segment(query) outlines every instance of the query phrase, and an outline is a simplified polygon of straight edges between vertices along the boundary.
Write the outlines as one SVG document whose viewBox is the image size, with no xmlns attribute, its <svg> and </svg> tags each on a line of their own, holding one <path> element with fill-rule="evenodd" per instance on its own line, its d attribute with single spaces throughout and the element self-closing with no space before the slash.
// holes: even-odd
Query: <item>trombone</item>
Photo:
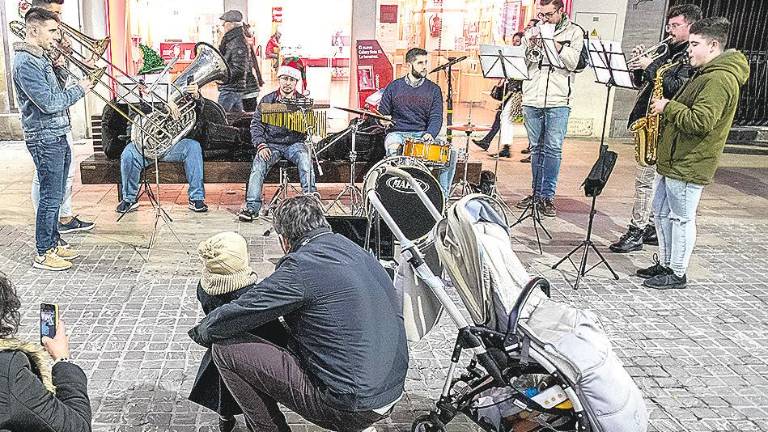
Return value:
<svg viewBox="0 0 768 432">
<path fill-rule="evenodd" d="M 626 61 L 630 64 L 639 60 L 640 58 L 649 56 L 652 62 L 659 58 L 668 54 L 669 52 L 669 42 L 671 42 L 673 38 L 672 36 L 669 36 L 656 44 L 635 55 Z M 660 47 L 662 49 L 659 51 Z"/>
<path fill-rule="evenodd" d="M 101 84 L 111 90 L 108 84 L 101 80 L 104 75 L 110 76 L 106 72 L 106 67 L 97 68 L 89 65 L 68 53 L 64 50 L 54 45 L 50 52 L 46 54 L 50 57 L 56 57 L 61 56 L 72 63 L 83 72 L 84 77 L 79 77 L 67 68 L 61 68 L 68 76 L 78 80 L 84 78 L 86 78 L 92 82 L 94 86 L 97 84 Z M 135 118 L 131 118 L 128 113 L 118 107 L 115 103 L 98 92 L 94 91 L 93 94 L 95 95 L 133 125 L 139 127 Z M 26 30 L 25 24 L 19 21 L 11 21 L 9 24 L 10 31 L 17 37 L 23 40 L 25 38 Z M 129 108 L 129 112 L 134 111 L 139 117 L 144 118 L 148 116 L 139 109 L 135 107 L 122 96 L 118 96 L 118 100 L 124 100 Z M 127 90 L 132 91 L 132 89 Z"/>
</svg>

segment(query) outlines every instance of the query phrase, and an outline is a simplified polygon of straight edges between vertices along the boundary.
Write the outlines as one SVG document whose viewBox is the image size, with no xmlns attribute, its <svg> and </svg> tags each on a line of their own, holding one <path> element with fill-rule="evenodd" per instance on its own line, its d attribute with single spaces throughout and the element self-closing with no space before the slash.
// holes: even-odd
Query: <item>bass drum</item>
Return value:
<svg viewBox="0 0 768 432">
<path fill-rule="evenodd" d="M 417 180 L 430 200 L 440 213 L 444 213 L 445 205 L 445 198 L 439 183 L 424 164 L 415 159 L 401 156 L 395 156 L 383 160 L 374 165 L 368 172 L 363 181 L 364 205 L 370 220 L 374 210 L 368 201 L 367 195 L 369 191 L 375 191 L 384 206 L 406 237 L 418 244 L 423 244 L 436 223 L 430 213 L 413 190 L 408 182 L 404 180 L 387 173 L 382 173 L 382 168 L 389 166 L 399 168 L 407 172 Z"/>
</svg>

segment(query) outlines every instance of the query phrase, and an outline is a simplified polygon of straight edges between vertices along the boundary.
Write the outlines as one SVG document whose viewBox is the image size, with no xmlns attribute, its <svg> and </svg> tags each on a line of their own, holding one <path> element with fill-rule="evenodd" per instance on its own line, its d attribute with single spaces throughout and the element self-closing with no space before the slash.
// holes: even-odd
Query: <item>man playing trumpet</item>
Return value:
<svg viewBox="0 0 768 432">
<path fill-rule="evenodd" d="M 632 51 L 634 60 L 627 65 L 633 70 L 633 77 L 635 85 L 642 88 L 638 95 L 633 109 L 629 117 L 628 126 L 647 115 L 656 73 L 660 66 L 671 62 L 678 64 L 663 74 L 663 96 L 670 99 L 683 85 L 692 73 L 691 66 L 686 62 L 690 26 L 702 17 L 701 8 L 692 4 L 684 4 L 669 8 L 666 29 L 669 35 L 667 44 L 662 43 L 656 52 L 652 52 L 647 55 L 639 55 L 647 51 L 641 44 Z M 642 166 L 638 165 L 636 169 L 634 199 L 631 219 L 628 230 L 619 240 L 610 246 L 611 252 L 624 253 L 642 250 L 644 244 L 658 245 L 656 232 L 652 218 L 652 204 L 654 192 L 654 178 L 656 171 L 654 166 Z"/>
<path fill-rule="evenodd" d="M 58 219 L 66 185 L 66 178 L 71 162 L 71 150 L 66 137 L 71 128 L 67 109 L 78 101 L 94 86 L 88 77 L 80 80 L 77 85 L 63 89 L 56 76 L 51 61 L 46 52 L 53 50 L 60 35 L 58 14 L 39 8 L 33 8 L 25 15 L 26 33 L 25 40 L 14 44 L 13 80 L 22 117 L 22 123 L 26 144 L 34 162 L 40 186 L 39 204 L 36 211 L 35 238 L 37 254 L 32 265 L 36 268 L 58 271 L 69 269 L 72 265 L 70 261 L 78 256 L 76 252 L 59 245 Z"/>
</svg>

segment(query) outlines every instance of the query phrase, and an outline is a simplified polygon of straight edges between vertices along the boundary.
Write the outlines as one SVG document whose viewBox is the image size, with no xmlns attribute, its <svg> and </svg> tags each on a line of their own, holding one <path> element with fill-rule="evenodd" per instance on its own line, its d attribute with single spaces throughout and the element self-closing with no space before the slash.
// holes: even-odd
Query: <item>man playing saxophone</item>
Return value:
<svg viewBox="0 0 768 432">
<path fill-rule="evenodd" d="M 634 70 L 633 77 L 636 86 L 641 87 L 628 122 L 629 127 L 648 115 L 649 105 L 652 95 L 657 72 L 662 65 L 675 64 L 663 73 L 663 97 L 670 98 L 682 87 L 692 73 L 692 69 L 687 62 L 688 39 L 690 26 L 702 17 L 701 9 L 696 5 L 684 4 L 669 8 L 666 29 L 669 35 L 667 44 L 662 44 L 656 52 L 649 55 L 636 55 L 646 50 L 641 46 L 636 47 L 634 52 L 636 60 L 629 63 L 629 67 Z M 628 230 L 619 240 L 610 246 L 610 250 L 617 253 L 624 253 L 642 250 L 644 244 L 658 245 L 655 227 L 652 218 L 652 204 L 654 192 L 653 184 L 656 171 L 655 166 L 642 166 L 638 164 L 635 177 L 635 189 L 631 219 Z"/>
</svg>

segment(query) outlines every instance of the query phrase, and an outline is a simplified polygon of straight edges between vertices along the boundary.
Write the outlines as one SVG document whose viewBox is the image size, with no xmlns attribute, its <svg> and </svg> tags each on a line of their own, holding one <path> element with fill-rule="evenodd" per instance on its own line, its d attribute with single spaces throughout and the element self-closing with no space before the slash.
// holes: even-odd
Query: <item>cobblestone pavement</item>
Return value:
<svg viewBox="0 0 768 432">
<path fill-rule="evenodd" d="M 699 237 L 689 275 L 689 289 L 670 292 L 659 292 L 642 288 L 639 280 L 631 275 L 637 267 L 649 265 L 655 248 L 627 255 L 606 255 L 621 278 L 615 282 L 601 266 L 587 276 L 577 292 L 571 288 L 576 273 L 565 265 L 557 272 L 549 267 L 583 238 L 590 204 L 578 188 L 597 151 L 593 141 L 567 141 L 557 202 L 559 218 L 544 221 L 555 239 L 544 243 L 544 254 L 539 256 L 530 224 L 513 229 L 513 247 L 531 272 L 547 277 L 554 286 L 553 297 L 597 312 L 601 317 L 619 356 L 646 395 L 653 431 L 768 431 L 768 221 L 765 216 L 768 206 L 768 165 L 765 158 L 725 155 L 716 184 L 706 187 L 699 212 Z M 234 216 L 245 194 L 242 185 L 208 185 L 209 214 L 193 214 L 187 210 L 184 186 L 163 186 L 160 196 L 180 242 L 161 224 L 158 243 L 149 254 L 146 248 L 154 216 L 148 202 L 117 224 L 115 187 L 75 185 L 74 206 L 83 217 L 98 222 L 95 231 L 66 237 L 82 255 L 72 271 L 55 274 L 31 269 L 34 233 L 29 191 L 32 163 L 22 143 L 0 143 L 0 268 L 15 281 L 23 302 L 22 337 L 36 339 L 37 305 L 41 301 L 58 303 L 72 336 L 72 358 L 88 373 L 95 431 L 216 431 L 216 416 L 186 400 L 203 350 L 190 341 L 185 332 L 203 316 L 194 296 L 199 267 L 194 248 L 198 242 L 219 231 L 234 230 L 247 237 L 253 263 L 259 274 L 268 275 L 280 251 L 274 236 L 265 238 L 266 224 L 241 224 Z M 412 347 L 406 395 L 388 421 L 377 426 L 380 431 L 408 431 L 414 417 L 427 409 L 440 391 L 456 329 L 446 319 L 424 340 Z M 594 241 L 603 250 L 624 231 L 631 205 L 634 173 L 631 146 L 614 144 L 621 156 L 614 175 L 598 203 Z M 526 194 L 530 167 L 516 161 L 520 158 L 500 161 L 500 189 L 510 205 Z M 320 430 L 289 413 L 295 431 Z M 448 431 L 476 430 L 464 419 L 457 418 Z M 78 161 L 92 152 L 89 144 L 75 146 Z M 487 154 L 473 151 L 473 157 L 494 166 Z M 324 188 L 324 197 L 334 196 L 337 189 Z"/>
</svg>

